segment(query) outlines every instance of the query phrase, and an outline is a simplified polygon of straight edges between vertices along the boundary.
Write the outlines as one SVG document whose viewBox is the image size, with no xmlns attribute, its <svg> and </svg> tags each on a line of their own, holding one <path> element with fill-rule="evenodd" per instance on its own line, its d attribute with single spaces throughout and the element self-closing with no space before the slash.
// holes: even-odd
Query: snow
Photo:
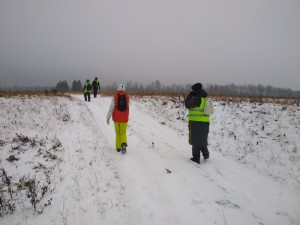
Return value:
<svg viewBox="0 0 300 225">
<path fill-rule="evenodd" d="M 300 224 L 300 128 L 300 108 L 295 104 L 286 105 L 273 102 L 260 104 L 243 101 L 233 101 L 213 99 L 215 113 L 211 119 L 209 139 L 210 160 L 204 161 L 202 157 L 200 165 L 190 162 L 191 147 L 188 143 L 187 112 L 180 97 L 131 97 L 130 114 L 127 133 L 128 139 L 127 155 L 123 155 L 115 150 L 115 137 L 113 123 L 106 125 L 106 115 L 112 98 L 102 96 L 85 103 L 82 95 L 72 95 L 71 98 L 61 97 L 29 96 L 1 97 L 0 136 L 1 201 L 16 206 L 11 215 L 8 206 L 1 205 L 0 224 L 64 225 L 69 224 L 126 224 L 130 225 L 153 224 L 207 224 L 250 224 L 266 225 L 271 224 Z M 11 162 L 7 160 L 12 154 L 19 160 Z M 7 172 L 10 182 L 8 186 L 3 172 Z M 10 198 L 9 187 L 12 189 Z"/>
</svg>

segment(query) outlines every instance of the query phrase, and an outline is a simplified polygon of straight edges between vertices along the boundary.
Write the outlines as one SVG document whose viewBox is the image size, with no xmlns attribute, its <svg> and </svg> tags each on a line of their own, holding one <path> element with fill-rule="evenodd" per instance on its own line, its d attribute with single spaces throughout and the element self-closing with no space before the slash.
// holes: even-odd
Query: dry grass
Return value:
<svg viewBox="0 0 300 225">
<path fill-rule="evenodd" d="M 209 95 L 210 98 L 217 101 L 232 102 L 240 102 L 261 103 L 259 104 L 268 103 L 273 103 L 285 105 L 291 105 L 295 104 L 300 107 L 300 98 L 274 97 L 249 96 L 231 96 L 229 95 L 225 96 L 213 95 Z M 61 92 L 54 89 L 49 90 L 39 91 L 29 91 L 31 90 L 23 91 L 0 91 L 0 97 L 23 96 L 50 96 L 66 97 L 70 98 L 70 94 L 84 95 L 82 92 Z M 160 96 L 173 98 L 185 99 L 188 93 L 160 93 L 160 94 L 153 92 L 146 92 L 142 93 L 133 91 L 127 91 L 128 95 L 139 97 L 146 97 L 144 96 L 156 97 Z M 114 95 L 117 91 L 100 91 L 98 94 L 105 96 L 110 96 Z"/>
<path fill-rule="evenodd" d="M 283 105 L 294 105 L 300 106 L 300 98 L 287 98 L 267 97 L 251 96 L 247 97 L 243 96 L 212 96 L 211 98 L 217 101 L 230 102 L 240 102 L 240 103 L 244 102 L 257 103 L 262 104 L 267 103 L 271 103 Z"/>
<path fill-rule="evenodd" d="M 294 105 L 300 106 L 300 98 L 286 98 L 280 97 L 282 98 L 276 97 L 271 97 L 251 96 L 227 96 L 209 95 L 209 98 L 216 101 L 231 102 L 240 102 L 240 103 L 244 102 L 257 103 L 261 104 L 266 103 L 272 103 L 284 105 L 291 105 L 296 104 Z M 134 96 L 144 97 L 145 96 L 156 97 L 160 96 L 169 97 L 173 99 L 185 99 L 188 93 L 176 93 L 164 94 L 144 93 L 145 94 L 138 93 L 134 93 L 128 92 L 129 95 Z M 112 95 L 116 92 L 107 94 L 104 95 Z"/>
<path fill-rule="evenodd" d="M 25 90 L 27 91 L 0 91 L 0 97 L 5 97 L 22 96 L 49 96 L 66 97 L 70 97 L 70 94 L 68 93 L 60 92 L 54 89 L 50 90 L 38 91 Z"/>
</svg>

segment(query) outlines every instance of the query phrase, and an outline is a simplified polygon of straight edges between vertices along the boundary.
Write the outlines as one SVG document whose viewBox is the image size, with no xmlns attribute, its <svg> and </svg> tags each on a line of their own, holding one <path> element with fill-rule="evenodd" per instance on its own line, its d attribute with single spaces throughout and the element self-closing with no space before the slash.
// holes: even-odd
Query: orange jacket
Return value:
<svg viewBox="0 0 300 225">
<path fill-rule="evenodd" d="M 117 92 L 117 94 L 114 95 L 114 101 L 115 105 L 113 113 L 112 118 L 114 122 L 122 122 L 126 123 L 128 122 L 129 112 L 129 95 L 128 95 L 122 90 L 121 90 Z M 124 111 L 119 111 L 117 105 L 118 107 L 118 94 L 120 95 L 124 95 L 125 94 L 127 103 L 127 109 Z"/>
</svg>

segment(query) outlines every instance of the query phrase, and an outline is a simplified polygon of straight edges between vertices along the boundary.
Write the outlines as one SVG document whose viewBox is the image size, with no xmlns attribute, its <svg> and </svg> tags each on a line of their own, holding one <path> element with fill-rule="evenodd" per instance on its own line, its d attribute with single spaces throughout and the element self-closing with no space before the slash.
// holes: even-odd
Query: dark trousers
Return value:
<svg viewBox="0 0 300 225">
<path fill-rule="evenodd" d="M 207 147 L 208 146 L 204 147 L 193 145 L 192 148 L 192 154 L 194 159 L 198 161 L 200 160 L 200 152 L 201 152 L 204 158 L 204 159 L 208 159 L 209 157 L 209 152 Z"/>
<path fill-rule="evenodd" d="M 94 98 L 98 97 L 97 96 L 97 91 L 99 90 L 95 89 L 94 90 Z"/>
<path fill-rule="evenodd" d="M 84 93 L 85 102 L 86 101 L 88 101 L 86 100 L 90 101 L 90 94 L 91 93 L 88 92 Z"/>
</svg>

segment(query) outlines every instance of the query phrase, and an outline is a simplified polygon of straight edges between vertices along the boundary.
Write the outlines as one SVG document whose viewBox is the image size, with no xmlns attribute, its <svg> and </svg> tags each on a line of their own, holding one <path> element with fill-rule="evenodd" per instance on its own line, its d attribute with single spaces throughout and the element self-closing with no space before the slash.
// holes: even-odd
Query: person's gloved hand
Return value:
<svg viewBox="0 0 300 225">
<path fill-rule="evenodd" d="M 109 126 L 109 120 L 111 119 L 107 118 L 107 123 Z"/>
</svg>

